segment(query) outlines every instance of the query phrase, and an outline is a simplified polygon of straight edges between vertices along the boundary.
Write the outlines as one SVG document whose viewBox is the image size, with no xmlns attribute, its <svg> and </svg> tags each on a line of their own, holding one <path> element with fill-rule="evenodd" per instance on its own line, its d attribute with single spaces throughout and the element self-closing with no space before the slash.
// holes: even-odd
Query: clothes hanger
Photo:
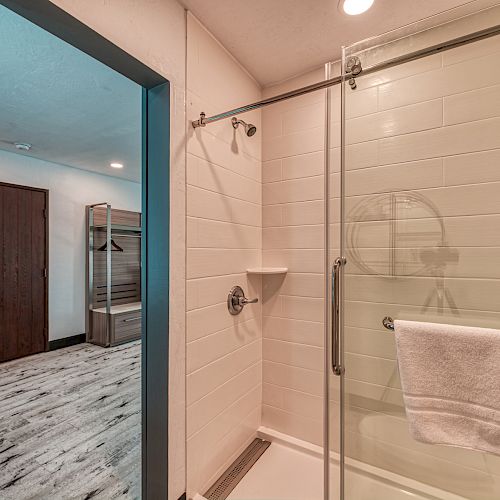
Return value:
<svg viewBox="0 0 500 500">
<path fill-rule="evenodd" d="M 122 252 L 124 251 L 123 248 L 118 245 L 114 240 L 115 239 L 111 239 L 111 251 L 117 251 Z M 104 244 L 97 249 L 97 251 L 106 251 L 107 249 L 107 242 L 104 243 Z"/>
</svg>

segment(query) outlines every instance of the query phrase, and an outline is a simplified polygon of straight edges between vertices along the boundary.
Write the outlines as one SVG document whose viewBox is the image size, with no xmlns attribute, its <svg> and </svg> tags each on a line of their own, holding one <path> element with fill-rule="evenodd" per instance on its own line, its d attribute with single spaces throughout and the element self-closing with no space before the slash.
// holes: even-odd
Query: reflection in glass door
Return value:
<svg viewBox="0 0 500 500">
<path fill-rule="evenodd" d="M 347 262 L 337 273 L 340 311 L 338 337 L 341 372 L 340 381 L 331 382 L 330 425 L 331 499 L 381 499 L 422 498 L 485 500 L 500 497 L 500 458 L 493 453 L 460 447 L 459 431 L 452 431 L 450 441 L 457 439 L 457 447 L 427 442 L 415 433 L 415 423 L 403 394 L 393 324 L 395 320 L 489 328 L 500 328 L 500 268 L 498 264 L 500 241 L 500 106 L 500 64 L 485 76 L 477 69 L 500 58 L 500 36 L 490 36 L 375 71 L 368 71 L 342 84 L 344 125 L 342 193 L 343 214 L 337 197 L 330 193 L 332 235 L 341 216 L 343 249 L 330 244 L 331 257 L 344 256 Z M 384 63 L 396 53 L 400 56 L 435 42 L 470 34 L 460 29 L 472 23 L 446 25 L 391 44 L 359 52 L 359 46 L 346 50 L 344 64 L 355 54 L 365 66 Z M 498 7 L 474 16 L 475 27 L 500 18 Z M 472 345 L 470 367 L 477 367 L 481 360 Z M 453 374 L 441 358 L 443 383 Z M 333 392 L 336 383 L 341 385 L 340 407 Z M 332 357 L 334 362 L 336 341 L 333 334 Z M 491 401 L 492 408 L 499 408 L 499 402 Z"/>
</svg>

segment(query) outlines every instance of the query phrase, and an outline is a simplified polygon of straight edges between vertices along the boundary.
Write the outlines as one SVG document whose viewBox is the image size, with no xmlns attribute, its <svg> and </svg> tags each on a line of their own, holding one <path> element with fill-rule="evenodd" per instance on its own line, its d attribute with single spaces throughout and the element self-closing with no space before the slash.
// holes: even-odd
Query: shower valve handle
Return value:
<svg viewBox="0 0 500 500">
<path fill-rule="evenodd" d="M 239 300 L 240 305 L 244 305 L 256 303 L 258 302 L 258 298 L 252 299 L 248 299 L 245 297 L 240 297 Z"/>
<path fill-rule="evenodd" d="M 228 295 L 227 304 L 230 314 L 235 315 L 239 314 L 243 309 L 245 305 L 250 304 L 257 303 L 259 298 L 249 299 L 246 298 L 243 289 L 239 286 L 234 286 L 230 291 Z"/>
</svg>

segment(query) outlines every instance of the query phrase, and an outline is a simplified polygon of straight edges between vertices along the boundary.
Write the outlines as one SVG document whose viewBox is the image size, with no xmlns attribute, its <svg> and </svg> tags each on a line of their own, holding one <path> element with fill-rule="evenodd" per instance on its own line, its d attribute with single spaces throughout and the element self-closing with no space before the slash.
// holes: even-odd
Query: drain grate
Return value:
<svg viewBox="0 0 500 500">
<path fill-rule="evenodd" d="M 207 500 L 225 500 L 245 475 L 251 468 L 270 445 L 271 442 L 256 438 L 231 465 L 204 495 Z"/>
</svg>

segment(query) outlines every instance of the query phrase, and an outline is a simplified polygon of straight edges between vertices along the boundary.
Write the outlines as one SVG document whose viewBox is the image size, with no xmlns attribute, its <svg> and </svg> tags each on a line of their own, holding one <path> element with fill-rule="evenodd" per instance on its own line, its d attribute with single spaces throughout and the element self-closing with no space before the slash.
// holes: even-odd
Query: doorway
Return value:
<svg viewBox="0 0 500 500">
<path fill-rule="evenodd" d="M 2 269 L 2 285 L 0 289 L 0 315 L 4 327 L 3 339 L 0 345 L 0 362 L 11 360 L 45 351 L 48 347 L 48 294 L 47 281 L 48 259 L 48 194 L 46 190 L 16 185 L 0 183 L 0 236 L 2 243 L 0 247 L 0 265 Z"/>
</svg>

